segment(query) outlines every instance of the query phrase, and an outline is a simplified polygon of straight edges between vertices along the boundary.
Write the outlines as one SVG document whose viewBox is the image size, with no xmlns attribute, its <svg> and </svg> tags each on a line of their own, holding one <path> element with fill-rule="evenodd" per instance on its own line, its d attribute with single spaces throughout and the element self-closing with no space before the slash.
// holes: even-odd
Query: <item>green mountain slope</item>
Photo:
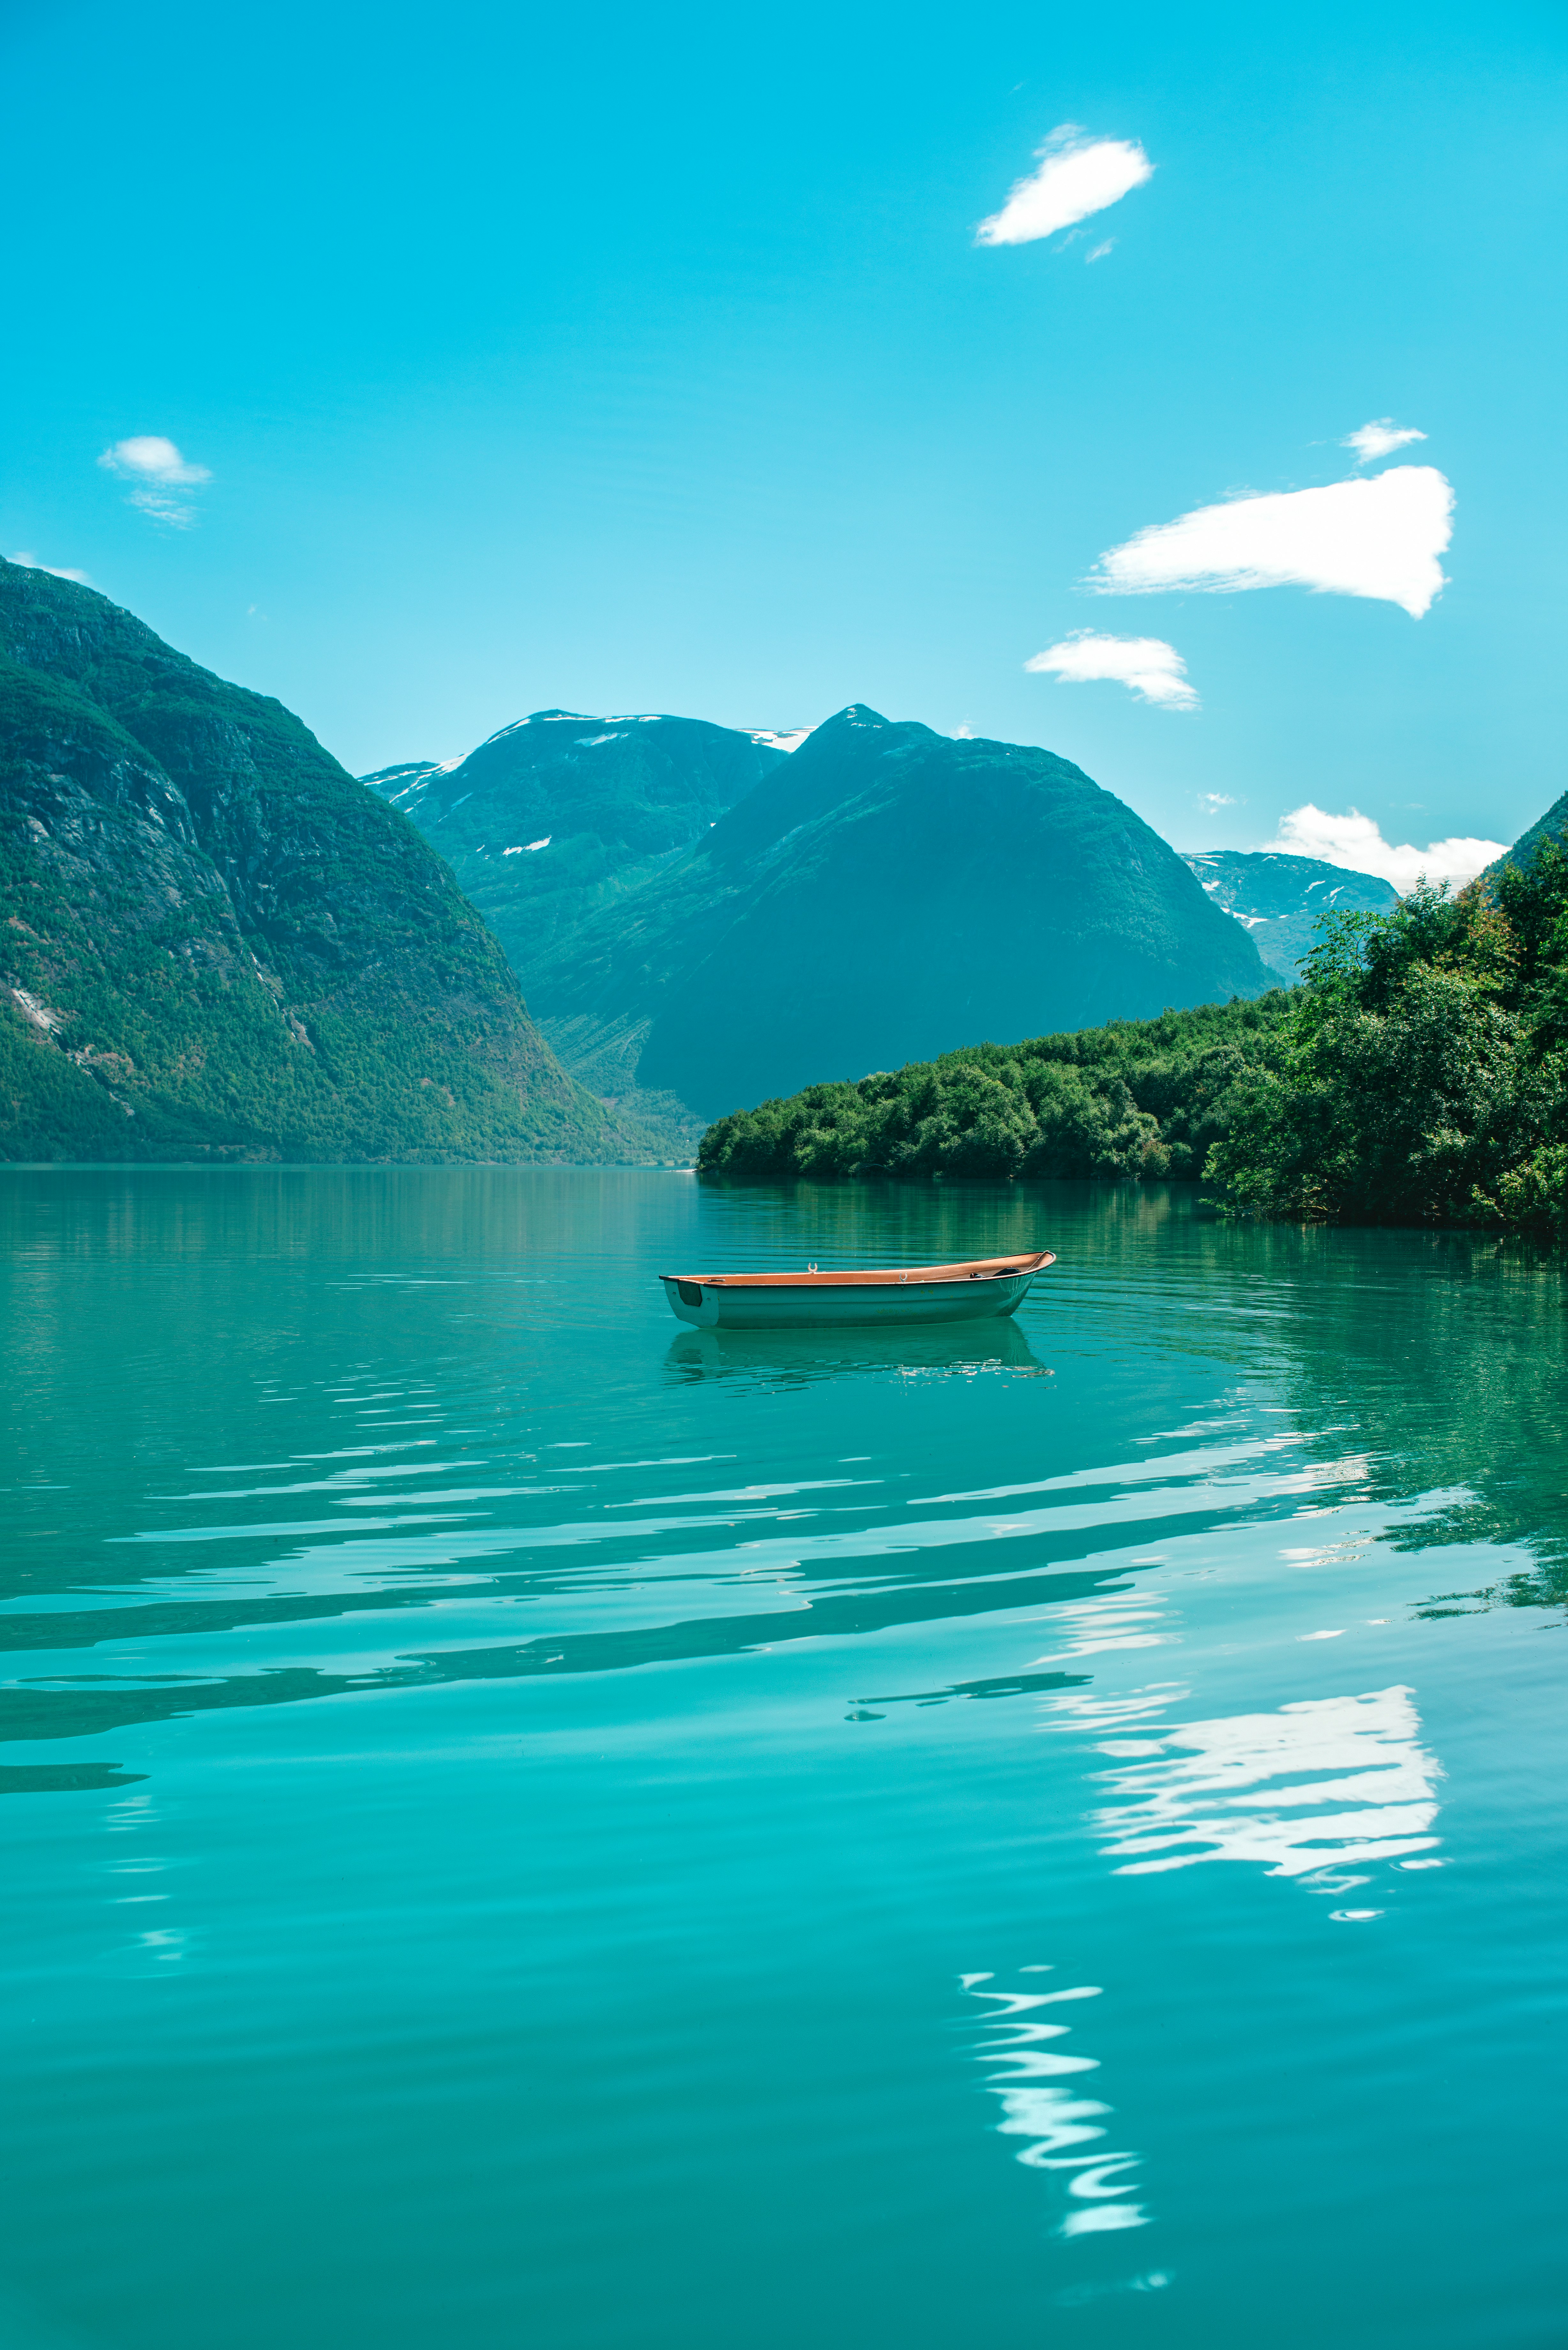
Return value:
<svg viewBox="0 0 1568 2350">
<path fill-rule="evenodd" d="M 501 731 L 460 763 L 413 763 L 363 778 L 369 787 L 408 815 L 453 868 L 465 892 L 499 938 L 526 989 L 532 971 L 563 937 L 699 840 L 713 822 L 786 759 L 773 737 L 665 715 L 603 718 L 545 710 Z"/>
<path fill-rule="evenodd" d="M 680 859 L 532 962 L 529 985 L 538 1019 L 565 1060 L 607 1095 L 636 1086 L 671 1092 L 707 1117 L 816 1080 L 931 1057 L 971 1039 L 1079 1026 L 1265 990 L 1271 978 L 1242 929 L 1210 901 L 1182 859 L 1127 807 L 1071 764 L 1041 749 L 947 738 L 855 705 L 826 723 Z"/>
<path fill-rule="evenodd" d="M 1301 975 L 1304 957 L 1314 942 L 1318 925 L 1325 913 L 1354 910 L 1388 912 L 1399 902 L 1397 891 L 1385 879 L 1336 868 L 1316 859 L 1277 853 L 1218 851 L 1187 854 L 1184 858 L 1213 902 L 1243 925 L 1270 971 L 1292 983 Z"/>
<path fill-rule="evenodd" d="M 1542 843 L 1550 840 L 1568 846 L 1568 792 L 1564 792 L 1532 827 L 1528 828 L 1501 858 L 1487 869 L 1488 876 L 1496 876 L 1505 865 L 1525 866 L 1532 863 Z"/>
<path fill-rule="evenodd" d="M 349 777 L 281 703 L 218 681 L 94 591 L 40 572 L 0 562 L 0 1158 L 248 1158 L 413 1159 L 628 1157 L 637 1139 L 568 1078 L 534 1026 L 500 950 L 415 828 Z"/>
</svg>

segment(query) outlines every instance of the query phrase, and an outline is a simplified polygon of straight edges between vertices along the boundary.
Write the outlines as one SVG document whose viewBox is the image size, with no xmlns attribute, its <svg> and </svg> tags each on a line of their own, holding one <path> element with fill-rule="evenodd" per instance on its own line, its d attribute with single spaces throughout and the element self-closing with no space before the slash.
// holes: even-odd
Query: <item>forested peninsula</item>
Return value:
<svg viewBox="0 0 1568 2350">
<path fill-rule="evenodd" d="M 986 1044 L 848 1083 L 824 1084 L 719 1120 L 702 1138 L 698 1171 L 745 1181 L 929 1177 L 1203 1180 L 1228 1211 L 1308 1221 L 1490 1227 L 1563 1235 L 1568 1215 L 1568 834 L 1536 845 L 1527 863 L 1506 862 L 1457 895 L 1423 884 L 1386 914 L 1359 910 L 1326 917 L 1296 989 L 1004 1046 Z"/>
</svg>

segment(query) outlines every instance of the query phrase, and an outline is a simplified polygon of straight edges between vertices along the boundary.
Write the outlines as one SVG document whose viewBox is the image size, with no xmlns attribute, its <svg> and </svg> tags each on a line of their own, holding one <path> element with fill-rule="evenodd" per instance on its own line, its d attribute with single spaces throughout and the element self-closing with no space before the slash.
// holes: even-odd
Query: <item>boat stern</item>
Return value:
<svg viewBox="0 0 1568 2350">
<path fill-rule="evenodd" d="M 714 1327 L 719 1320 L 718 1295 L 704 1283 L 675 1275 L 659 1275 L 659 1279 L 671 1310 L 680 1320 L 696 1326 Z"/>
</svg>

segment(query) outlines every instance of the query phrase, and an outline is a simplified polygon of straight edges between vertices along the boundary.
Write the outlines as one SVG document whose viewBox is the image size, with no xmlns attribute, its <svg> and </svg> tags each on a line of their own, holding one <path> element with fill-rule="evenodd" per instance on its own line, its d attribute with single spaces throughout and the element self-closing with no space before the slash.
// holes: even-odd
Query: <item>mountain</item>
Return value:
<svg viewBox="0 0 1568 2350">
<path fill-rule="evenodd" d="M 416 761 L 389 767 L 358 778 L 360 782 L 375 790 L 378 795 L 398 804 L 405 791 L 441 771 L 443 763 L 432 761 Z"/>
<path fill-rule="evenodd" d="M 1325 912 L 1349 910 L 1387 911 L 1398 903 L 1398 891 L 1380 878 L 1344 870 L 1315 859 L 1272 852 L 1216 852 L 1189 854 L 1184 858 L 1211 899 L 1247 929 L 1262 960 L 1272 972 L 1293 983 L 1301 974 L 1304 956 L 1314 941 L 1315 925 Z"/>
<path fill-rule="evenodd" d="M 0 1158 L 60 1159 L 520 1159 L 637 1156 L 637 1139 L 567 1076 L 531 1020 L 500 949 L 415 827 L 349 776 L 280 702 L 219 681 L 92 589 L 0 561 Z"/>
<path fill-rule="evenodd" d="M 1506 853 L 1486 870 L 1494 875 L 1506 864 L 1524 865 L 1529 863 L 1542 842 L 1551 838 L 1568 849 L 1568 792 L 1564 792 L 1538 821 L 1521 836 Z"/>
<path fill-rule="evenodd" d="M 501 941 L 525 989 L 533 968 L 562 937 L 697 842 L 724 812 L 787 760 L 783 744 L 795 739 L 658 714 L 606 719 L 550 709 L 504 729 L 459 763 L 411 763 L 363 778 L 371 790 L 405 813 L 452 865 L 464 891 Z"/>
<path fill-rule="evenodd" d="M 1210 901 L 1183 860 L 1134 813 L 1075 766 L 1039 748 L 946 737 L 854 705 L 817 729 L 680 858 L 530 963 L 530 993 L 542 1025 L 566 1061 L 607 1097 L 636 1087 L 671 1092 L 707 1118 L 814 1082 L 931 1057 L 977 1037 L 1012 1037 L 1264 992 L 1272 979 L 1243 930 Z"/>
</svg>

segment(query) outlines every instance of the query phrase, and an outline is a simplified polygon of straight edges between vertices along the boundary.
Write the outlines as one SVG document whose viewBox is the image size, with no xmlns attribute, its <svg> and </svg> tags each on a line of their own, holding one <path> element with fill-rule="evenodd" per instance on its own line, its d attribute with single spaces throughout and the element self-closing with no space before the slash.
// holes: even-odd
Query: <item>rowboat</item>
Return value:
<svg viewBox="0 0 1568 2350">
<path fill-rule="evenodd" d="M 919 1268 L 822 1272 L 812 1264 L 805 1272 L 659 1275 L 672 1311 L 680 1320 L 702 1328 L 748 1329 L 882 1326 L 966 1321 L 1013 1314 L 1038 1273 L 1056 1261 L 1052 1252 L 1040 1253 Z"/>
</svg>

